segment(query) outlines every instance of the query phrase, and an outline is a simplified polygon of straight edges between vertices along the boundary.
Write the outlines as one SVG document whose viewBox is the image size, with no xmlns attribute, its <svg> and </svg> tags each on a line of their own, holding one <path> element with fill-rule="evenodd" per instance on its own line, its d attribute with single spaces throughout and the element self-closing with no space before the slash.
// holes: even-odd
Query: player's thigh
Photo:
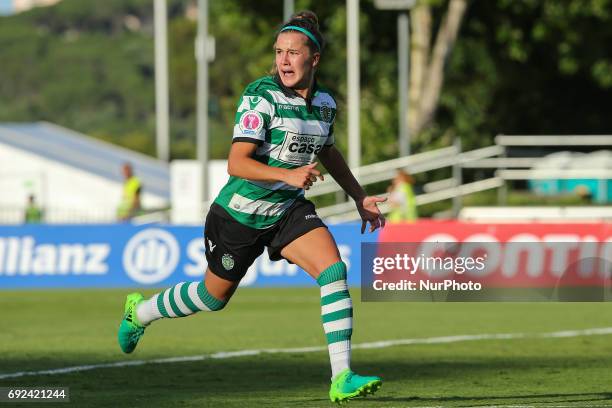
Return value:
<svg viewBox="0 0 612 408">
<path fill-rule="evenodd" d="M 205 244 L 205 255 L 208 263 L 208 267 L 205 278 L 205 284 L 208 291 L 215 298 L 226 301 L 231 297 L 250 266 L 263 251 L 265 246 L 260 239 L 261 231 L 242 224 L 233 219 L 220 208 L 214 206 L 209 213 L 206 219 L 204 234 Z"/>
<path fill-rule="evenodd" d="M 281 251 L 281 256 L 299 266 L 315 279 L 327 268 L 331 265 L 340 261 L 341 259 L 336 243 L 328 229 L 324 227 L 318 227 L 297 238 L 285 246 Z"/>
</svg>

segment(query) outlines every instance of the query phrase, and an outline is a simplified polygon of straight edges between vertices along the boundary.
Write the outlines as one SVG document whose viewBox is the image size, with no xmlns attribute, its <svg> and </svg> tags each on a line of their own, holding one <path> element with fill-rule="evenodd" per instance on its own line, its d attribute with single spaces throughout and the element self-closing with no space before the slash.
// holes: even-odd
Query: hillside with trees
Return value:
<svg viewBox="0 0 612 408">
<path fill-rule="evenodd" d="M 496 133 L 523 133 L 527 134 L 610 133 L 612 126 L 612 54 L 608 45 L 612 37 L 612 2 L 605 0 L 491 0 L 462 1 L 465 5 L 455 41 L 447 51 L 438 70 L 443 79 L 429 119 L 417 129 L 412 148 L 415 152 L 450 144 L 452 137 L 460 135 L 466 148 L 489 145 Z M 55 6 L 36 9 L 18 15 L 0 17 L 0 121 L 50 121 L 149 154 L 154 154 L 155 121 L 154 86 L 153 4 L 151 0 L 64 0 Z M 210 66 L 211 153 L 214 159 L 226 156 L 230 143 L 236 102 L 245 85 L 269 71 L 273 63 L 272 43 L 282 18 L 282 2 L 270 0 L 254 2 L 233 0 L 210 2 L 210 32 L 216 39 L 216 59 Z M 374 9 L 373 2 L 361 0 L 361 33 L 362 133 L 365 163 L 397 156 L 397 68 L 396 13 Z M 193 44 L 197 28 L 193 15 L 194 2 L 169 0 L 170 93 L 172 158 L 194 158 L 195 152 L 196 69 Z M 312 9 L 319 14 L 322 29 L 329 41 L 319 75 L 322 82 L 336 92 L 340 104 L 337 131 L 340 148 L 346 148 L 346 117 L 343 113 L 346 91 L 345 2 L 299 1 L 295 7 Z M 453 1 L 431 0 L 421 2 L 418 10 L 412 10 L 413 29 L 417 18 L 429 17 L 429 28 L 421 38 L 432 53 L 423 55 L 423 62 L 433 62 L 437 32 L 441 31 Z M 424 91 L 412 104 L 429 103 Z M 431 64 L 424 64 L 422 70 L 432 70 Z"/>
</svg>

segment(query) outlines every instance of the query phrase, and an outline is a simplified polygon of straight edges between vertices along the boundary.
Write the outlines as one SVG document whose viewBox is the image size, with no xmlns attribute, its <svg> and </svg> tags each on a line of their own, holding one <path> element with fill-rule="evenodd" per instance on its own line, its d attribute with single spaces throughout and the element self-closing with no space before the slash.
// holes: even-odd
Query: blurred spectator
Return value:
<svg viewBox="0 0 612 408">
<path fill-rule="evenodd" d="M 43 220 L 43 212 L 36 202 L 36 197 L 32 194 L 28 196 L 28 202 L 27 206 L 25 210 L 24 219 L 24 223 L 41 223 Z"/>
<path fill-rule="evenodd" d="M 582 185 L 578 185 L 574 190 L 574 191 L 578 197 L 580 197 L 581 201 L 586 204 L 592 204 L 593 200 L 593 195 L 591 191 L 588 186 Z"/>
<path fill-rule="evenodd" d="M 388 221 L 393 223 L 404 222 L 414 222 L 417 218 L 417 213 L 415 197 L 413 188 L 414 180 L 412 176 L 400 168 L 388 189 L 389 195 L 389 204 L 392 209 L 388 217 Z"/>
<path fill-rule="evenodd" d="M 133 174 L 133 170 L 131 164 L 125 162 L 122 167 L 122 172 L 124 179 L 122 198 L 117 211 L 117 216 L 119 220 L 126 221 L 140 214 L 142 209 L 141 204 L 141 190 L 142 188 L 140 179 Z"/>
</svg>

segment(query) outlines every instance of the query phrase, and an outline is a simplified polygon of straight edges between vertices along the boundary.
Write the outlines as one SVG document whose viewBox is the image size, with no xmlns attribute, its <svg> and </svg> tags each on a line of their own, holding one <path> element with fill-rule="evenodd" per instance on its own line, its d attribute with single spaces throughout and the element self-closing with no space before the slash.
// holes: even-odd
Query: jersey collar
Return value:
<svg viewBox="0 0 612 408">
<path fill-rule="evenodd" d="M 317 85 L 317 81 L 315 77 L 311 86 L 306 96 L 308 97 L 304 98 L 292 88 L 287 87 L 283 84 L 279 74 L 277 72 L 274 76 L 274 80 L 283 93 L 287 97 L 298 97 L 304 99 L 306 103 L 308 111 L 311 112 L 312 108 L 312 100 L 316 91 Z"/>
</svg>

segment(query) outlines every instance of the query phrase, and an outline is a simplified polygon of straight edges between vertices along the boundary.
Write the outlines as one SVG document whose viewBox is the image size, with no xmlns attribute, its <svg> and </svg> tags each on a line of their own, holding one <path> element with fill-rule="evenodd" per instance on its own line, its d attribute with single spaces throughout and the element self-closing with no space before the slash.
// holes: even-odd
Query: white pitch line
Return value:
<svg viewBox="0 0 612 408">
<path fill-rule="evenodd" d="M 538 405 L 518 405 L 514 404 L 508 405 L 477 405 L 471 407 L 473 408 L 579 408 L 593 408 L 612 407 L 609 403 L 604 405 L 598 404 L 594 400 L 593 404 L 581 405 L 553 405 L 543 402 L 535 403 Z M 415 406 L 409 408 L 448 408 L 444 406 L 437 405 L 435 406 Z"/>
<path fill-rule="evenodd" d="M 549 405 L 544 402 L 539 403 L 535 403 L 539 405 L 478 405 L 473 407 L 480 408 L 594 408 L 611 407 L 612 405 L 607 404 L 605 405 L 598 404 L 594 405 L 589 404 L 585 405 Z M 434 406 L 428 407 L 425 406 L 421 407 L 410 407 L 413 408 L 446 408 L 441 406 Z M 541 405 L 545 403 L 547 405 Z"/>
<path fill-rule="evenodd" d="M 163 364 L 199 361 L 209 359 L 223 359 L 264 354 L 307 353 L 327 351 L 327 346 L 317 346 L 313 347 L 289 348 L 280 349 L 276 348 L 229 351 L 216 352 L 212 354 L 164 358 L 147 360 L 133 360 L 108 363 L 85 365 L 34 371 L 28 371 L 0 374 L 0 380 L 25 376 L 44 375 L 54 375 L 93 370 L 103 368 L 113 368 L 145 365 L 146 364 Z M 401 339 L 353 344 L 351 349 L 376 349 L 406 345 L 433 344 L 441 344 L 470 341 L 539 338 L 564 338 L 612 334 L 612 327 L 571 330 L 543 333 L 522 333 L 486 334 L 446 336 L 425 338 Z"/>
</svg>

